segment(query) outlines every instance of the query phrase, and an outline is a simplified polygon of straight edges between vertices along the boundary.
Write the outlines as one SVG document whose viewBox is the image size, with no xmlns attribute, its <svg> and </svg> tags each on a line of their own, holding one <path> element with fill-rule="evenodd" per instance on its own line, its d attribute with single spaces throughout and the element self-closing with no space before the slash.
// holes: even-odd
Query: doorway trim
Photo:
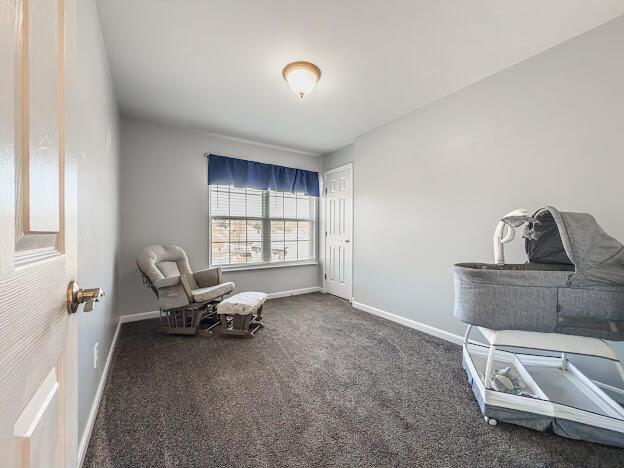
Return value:
<svg viewBox="0 0 624 468">
<path fill-rule="evenodd" d="M 326 294 L 325 264 L 326 266 L 326 247 L 325 243 L 326 233 L 326 196 L 327 185 L 325 182 L 328 175 L 348 169 L 351 169 L 351 184 L 352 192 L 350 202 L 350 218 L 349 222 L 351 227 L 351 260 L 350 264 L 351 272 L 351 282 L 349 290 L 349 302 L 353 303 L 354 263 L 354 244 L 355 240 L 354 229 L 354 209 L 353 211 L 355 190 L 354 181 L 354 164 L 351 162 L 322 172 L 321 184 L 321 200 L 319 204 L 319 253 L 320 263 L 322 267 L 321 271 L 322 283 L 322 292 Z"/>
</svg>

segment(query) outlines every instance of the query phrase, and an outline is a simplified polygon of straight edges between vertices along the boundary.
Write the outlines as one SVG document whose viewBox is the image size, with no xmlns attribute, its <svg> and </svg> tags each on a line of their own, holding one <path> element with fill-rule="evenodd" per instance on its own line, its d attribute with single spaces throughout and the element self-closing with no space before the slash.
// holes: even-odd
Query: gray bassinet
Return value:
<svg viewBox="0 0 624 468">
<path fill-rule="evenodd" d="M 560 333 L 624 341 L 624 246 L 605 232 L 590 214 L 561 212 L 549 206 L 537 211 L 529 221 L 525 233 L 525 247 L 529 261 L 524 264 L 506 264 L 462 263 L 454 265 L 455 299 L 454 316 L 463 322 L 496 330 L 518 330 Z"/>
</svg>

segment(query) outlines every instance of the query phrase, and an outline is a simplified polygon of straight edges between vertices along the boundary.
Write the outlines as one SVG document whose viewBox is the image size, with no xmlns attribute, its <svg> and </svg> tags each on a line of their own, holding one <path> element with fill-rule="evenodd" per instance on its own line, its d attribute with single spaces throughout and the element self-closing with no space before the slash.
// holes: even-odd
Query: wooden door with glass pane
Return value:
<svg viewBox="0 0 624 468">
<path fill-rule="evenodd" d="M 75 466 L 77 441 L 76 394 L 76 343 L 75 320 L 68 312 L 66 304 L 67 283 L 74 278 L 76 255 L 76 176 L 73 164 L 65 149 L 64 114 L 64 78 L 68 7 L 74 19 L 75 0 L 4 0 L 0 9 L 0 102 L 2 111 L 0 118 L 0 465 L 10 467 L 39 467 Z"/>
</svg>

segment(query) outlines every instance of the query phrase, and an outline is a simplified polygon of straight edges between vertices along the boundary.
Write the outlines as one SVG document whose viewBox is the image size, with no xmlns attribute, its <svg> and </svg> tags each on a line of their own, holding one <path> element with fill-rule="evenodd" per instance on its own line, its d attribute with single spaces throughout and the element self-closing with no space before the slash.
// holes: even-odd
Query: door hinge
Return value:
<svg viewBox="0 0 624 468">
<path fill-rule="evenodd" d="M 326 187 L 324 190 L 325 194 L 329 193 L 328 192 L 328 190 Z"/>
<path fill-rule="evenodd" d="M 325 231 L 325 237 L 327 237 L 327 231 Z"/>
<path fill-rule="evenodd" d="M 326 280 L 327 279 L 327 275 L 325 273 L 324 275 L 324 279 Z"/>
</svg>

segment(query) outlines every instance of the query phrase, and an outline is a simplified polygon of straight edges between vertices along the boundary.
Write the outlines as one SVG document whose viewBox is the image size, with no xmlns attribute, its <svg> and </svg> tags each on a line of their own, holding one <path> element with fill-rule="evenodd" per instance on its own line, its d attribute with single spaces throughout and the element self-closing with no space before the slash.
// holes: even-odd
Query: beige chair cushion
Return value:
<svg viewBox="0 0 624 468">
<path fill-rule="evenodd" d="M 156 266 L 160 271 L 164 277 L 169 277 L 180 276 L 180 271 L 175 261 L 162 261 L 164 262 L 157 263 Z"/>
<path fill-rule="evenodd" d="M 267 298 L 267 294 L 259 292 L 244 292 L 232 296 L 224 300 L 217 305 L 217 314 L 234 315 L 247 315 L 256 312 L 263 304 Z"/>
<path fill-rule="evenodd" d="M 185 277 L 188 282 L 189 286 L 191 290 L 198 289 L 200 288 L 200 286 L 197 282 L 194 276 L 194 273 L 190 274 L 186 274 Z"/>
<path fill-rule="evenodd" d="M 203 288 L 196 289 L 192 290 L 192 294 L 195 302 L 203 302 L 210 301 L 233 291 L 235 287 L 234 283 L 230 282 L 226 282 L 215 286 Z"/>
<path fill-rule="evenodd" d="M 137 260 L 137 264 L 139 268 L 150 280 L 153 283 L 158 280 L 166 277 L 192 274 L 186 254 L 182 248 L 176 245 L 153 245 L 145 248 L 140 252 Z"/>
<path fill-rule="evenodd" d="M 158 289 L 177 285 L 180 281 L 180 277 L 178 276 L 170 276 L 172 277 L 168 277 L 157 280 L 153 282 L 153 286 Z"/>
</svg>

